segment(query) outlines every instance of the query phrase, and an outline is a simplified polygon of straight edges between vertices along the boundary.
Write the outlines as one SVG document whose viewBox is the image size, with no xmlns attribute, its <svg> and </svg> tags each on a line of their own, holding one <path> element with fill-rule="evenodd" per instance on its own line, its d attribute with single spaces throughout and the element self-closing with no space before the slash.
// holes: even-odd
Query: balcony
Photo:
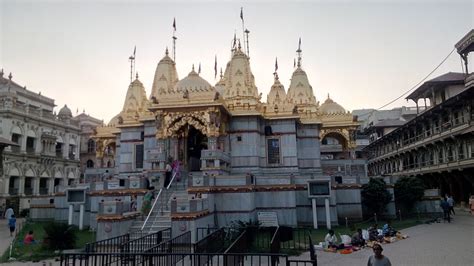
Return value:
<svg viewBox="0 0 474 266">
<path fill-rule="evenodd" d="M 14 195 L 18 195 L 19 191 L 19 190 L 18 188 L 10 187 L 9 190 L 9 195 L 16 196 Z"/>
<path fill-rule="evenodd" d="M 42 195 L 48 195 L 48 188 L 42 187 L 40 187 L 39 190 L 39 194 Z"/>
<path fill-rule="evenodd" d="M 11 146 L 11 151 L 14 153 L 20 153 L 21 149 L 21 147 L 19 146 Z"/>
<path fill-rule="evenodd" d="M 27 153 L 30 154 L 34 154 L 35 152 L 35 148 L 31 147 L 27 147 L 26 150 Z"/>
<path fill-rule="evenodd" d="M 29 187 L 25 187 L 24 192 L 25 195 L 33 195 L 33 188 Z"/>
</svg>

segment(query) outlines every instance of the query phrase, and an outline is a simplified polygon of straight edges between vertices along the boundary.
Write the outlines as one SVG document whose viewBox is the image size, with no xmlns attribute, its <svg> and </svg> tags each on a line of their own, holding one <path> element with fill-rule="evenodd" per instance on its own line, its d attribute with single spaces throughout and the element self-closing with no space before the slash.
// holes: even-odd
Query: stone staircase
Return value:
<svg viewBox="0 0 474 266">
<path fill-rule="evenodd" d="M 171 200 L 175 197 L 181 201 L 187 201 L 187 174 L 185 171 L 181 171 L 181 179 L 179 183 L 175 177 L 169 189 L 163 188 L 154 207 L 150 212 L 150 215 L 146 223 L 140 219 L 135 220 L 128 231 L 137 238 L 140 235 L 144 235 L 154 233 L 166 229 L 171 228 Z M 166 231 L 163 235 L 163 240 L 171 239 L 170 231 Z M 187 203 L 188 207 L 189 210 L 189 203 Z M 138 235 L 137 232 L 141 232 Z"/>
</svg>

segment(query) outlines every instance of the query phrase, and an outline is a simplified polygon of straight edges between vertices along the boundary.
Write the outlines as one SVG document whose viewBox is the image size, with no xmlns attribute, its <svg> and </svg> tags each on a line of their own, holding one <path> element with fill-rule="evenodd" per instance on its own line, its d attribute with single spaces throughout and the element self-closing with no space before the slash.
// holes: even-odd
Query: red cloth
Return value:
<svg viewBox="0 0 474 266">
<path fill-rule="evenodd" d="M 34 240 L 34 236 L 31 234 L 27 234 L 24 239 L 24 244 L 29 245 L 27 244 L 31 244 Z"/>
</svg>

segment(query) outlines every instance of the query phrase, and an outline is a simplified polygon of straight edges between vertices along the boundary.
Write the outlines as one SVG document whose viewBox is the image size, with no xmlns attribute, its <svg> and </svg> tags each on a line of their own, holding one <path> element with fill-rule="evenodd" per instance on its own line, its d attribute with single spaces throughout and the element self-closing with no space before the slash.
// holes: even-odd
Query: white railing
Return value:
<svg viewBox="0 0 474 266">
<path fill-rule="evenodd" d="M 150 217 L 153 212 L 158 201 L 162 193 L 164 188 L 161 188 L 158 193 L 157 197 L 156 197 L 154 202 L 143 224 L 141 228 L 142 232 L 145 227 Z M 172 177 L 172 178 L 169 183 L 165 189 L 168 191 L 172 184 L 177 174 L 175 171 Z M 167 192 L 166 194 L 169 196 Z"/>
</svg>

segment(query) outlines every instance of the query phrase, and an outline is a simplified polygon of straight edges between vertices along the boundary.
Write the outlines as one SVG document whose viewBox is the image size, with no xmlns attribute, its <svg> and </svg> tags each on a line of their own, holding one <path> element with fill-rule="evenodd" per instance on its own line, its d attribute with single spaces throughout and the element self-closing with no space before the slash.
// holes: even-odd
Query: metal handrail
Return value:
<svg viewBox="0 0 474 266">
<path fill-rule="evenodd" d="M 158 193 L 157 197 L 156 197 L 154 202 L 143 224 L 141 228 L 141 230 L 143 230 L 147 223 L 154 209 L 157 202 L 160 197 L 161 193 L 162 195 L 163 188 L 161 188 Z M 172 177 L 171 181 L 170 182 L 166 188 L 167 191 L 170 187 L 177 173 L 178 172 L 175 172 Z"/>
<path fill-rule="evenodd" d="M 141 230 L 143 230 L 152 212 L 152 211 L 154 208 L 162 192 L 163 188 L 161 188 L 158 193 L 157 197 L 156 197 L 151 209 L 150 210 L 141 228 Z"/>
</svg>

